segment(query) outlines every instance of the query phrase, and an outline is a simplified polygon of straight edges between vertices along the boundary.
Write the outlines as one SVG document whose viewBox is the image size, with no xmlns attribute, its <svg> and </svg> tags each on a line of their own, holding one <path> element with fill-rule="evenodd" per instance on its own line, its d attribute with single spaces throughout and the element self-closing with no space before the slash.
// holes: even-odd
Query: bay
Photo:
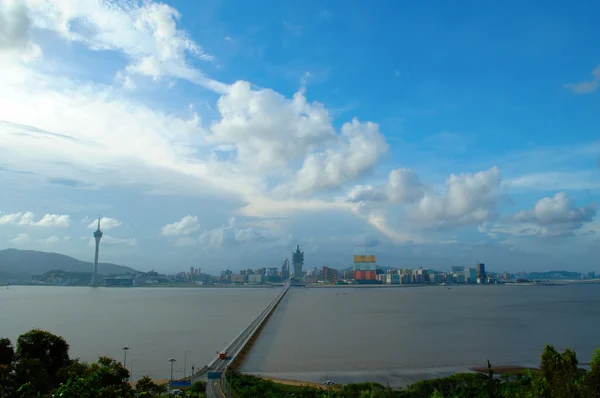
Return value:
<svg viewBox="0 0 600 398">
<path fill-rule="evenodd" d="M 340 383 L 363 381 L 376 381 L 394 386 L 404 385 L 425 378 L 442 376 L 480 366 L 486 367 L 488 358 L 493 365 L 537 366 L 546 342 L 561 350 L 568 347 L 576 351 L 581 362 L 589 361 L 594 349 L 600 346 L 600 285 L 574 285 L 560 286 L 445 286 L 373 288 L 315 288 L 291 289 L 264 329 L 242 367 L 243 371 L 272 377 L 319 382 L 330 380 Z"/>
<path fill-rule="evenodd" d="M 170 377 L 170 358 L 175 358 L 174 378 L 182 377 L 185 369 L 190 374 L 192 365 L 199 368 L 211 361 L 219 351 L 256 317 L 279 292 L 279 288 L 114 288 L 13 286 L 0 288 L 0 337 L 9 337 L 15 344 L 17 336 L 36 327 L 64 337 L 70 345 L 70 355 L 88 362 L 95 361 L 102 355 L 112 357 L 120 361 L 124 360 L 123 346 L 132 348 L 127 352 L 127 368 L 133 369 L 132 379 L 136 380 L 145 375 L 155 378 L 165 379 Z"/>
</svg>

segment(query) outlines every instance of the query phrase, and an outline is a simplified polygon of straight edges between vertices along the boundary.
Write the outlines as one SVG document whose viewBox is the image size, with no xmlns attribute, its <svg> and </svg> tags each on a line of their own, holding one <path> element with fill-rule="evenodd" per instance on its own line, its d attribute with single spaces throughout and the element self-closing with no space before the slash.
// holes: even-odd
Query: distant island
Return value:
<svg viewBox="0 0 600 398">
<path fill-rule="evenodd" d="M 93 263 L 79 260 L 72 257 L 56 253 L 30 250 L 6 249 L 0 251 L 0 281 L 5 283 L 11 280 L 30 280 L 34 275 L 39 275 L 58 270 L 69 273 L 83 273 L 91 275 Z M 104 274 L 117 275 L 130 274 L 140 272 L 130 267 L 109 263 L 100 263 L 100 268 Z"/>
</svg>

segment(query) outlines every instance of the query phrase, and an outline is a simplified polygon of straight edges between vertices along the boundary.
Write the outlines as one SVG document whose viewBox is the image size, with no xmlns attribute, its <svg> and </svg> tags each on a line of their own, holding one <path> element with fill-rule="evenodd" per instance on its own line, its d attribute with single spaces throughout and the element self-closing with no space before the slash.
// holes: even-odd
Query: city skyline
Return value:
<svg viewBox="0 0 600 398">
<path fill-rule="evenodd" d="M 241 1 L 170 2 L 82 2 L 77 8 L 57 0 L 9 0 L 0 4 L 0 80 L 0 192 L 0 247 L 59 252 L 91 262 L 97 213 L 102 212 L 102 261 L 168 272 L 194 265 L 214 273 L 231 264 L 267 264 L 278 267 L 295 244 L 311 255 L 305 266 L 346 267 L 348 255 L 373 252 L 383 264 L 431 267 L 441 264 L 470 264 L 483 259 L 496 270 L 598 270 L 600 226 L 596 208 L 600 200 L 599 125 L 600 45 L 591 39 L 600 27 L 585 16 L 600 14 L 600 4 L 581 6 L 535 4 L 526 10 L 514 5 L 496 4 L 456 15 L 456 6 L 437 0 L 435 6 L 389 2 L 379 10 L 360 2 L 324 4 L 315 0 L 300 4 L 268 1 L 260 11 Z M 500 29 L 504 20 L 514 21 L 510 30 Z"/>
</svg>

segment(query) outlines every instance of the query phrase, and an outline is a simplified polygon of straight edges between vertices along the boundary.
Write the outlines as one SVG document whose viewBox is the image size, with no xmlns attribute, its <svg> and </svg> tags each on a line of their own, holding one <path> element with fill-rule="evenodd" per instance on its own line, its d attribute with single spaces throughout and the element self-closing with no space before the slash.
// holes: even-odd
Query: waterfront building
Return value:
<svg viewBox="0 0 600 398">
<path fill-rule="evenodd" d="M 303 275 L 302 269 L 304 262 L 304 253 L 300 251 L 299 246 L 298 244 L 297 247 L 296 252 L 292 253 L 292 260 L 294 272 L 294 279 L 298 281 L 302 281 Z"/>
<path fill-rule="evenodd" d="M 290 275 L 290 268 L 289 261 L 286 257 L 282 266 L 281 274 L 282 278 L 284 281 L 289 279 Z"/>
<path fill-rule="evenodd" d="M 324 266 L 322 268 L 322 279 L 325 281 L 334 282 L 338 280 L 338 270 Z"/>
<path fill-rule="evenodd" d="M 451 272 L 455 274 L 458 273 L 464 272 L 464 266 L 451 266 Z"/>
<path fill-rule="evenodd" d="M 485 264 L 483 263 L 477 263 L 476 268 L 476 276 L 479 283 L 485 283 L 486 277 Z"/>
<path fill-rule="evenodd" d="M 466 283 L 476 283 L 477 279 L 477 273 L 475 268 L 466 268 L 465 271 L 465 277 Z"/>
</svg>

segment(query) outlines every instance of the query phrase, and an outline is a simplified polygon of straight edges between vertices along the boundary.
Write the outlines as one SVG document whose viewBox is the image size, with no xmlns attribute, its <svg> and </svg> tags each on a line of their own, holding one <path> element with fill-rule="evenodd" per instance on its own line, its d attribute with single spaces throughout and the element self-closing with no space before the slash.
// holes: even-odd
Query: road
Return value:
<svg viewBox="0 0 600 398">
<path fill-rule="evenodd" d="M 223 392 L 220 379 L 207 379 L 208 372 L 219 372 L 224 375 L 231 360 L 235 358 L 244 347 L 252 336 L 271 312 L 278 304 L 280 300 L 285 294 L 291 285 L 288 281 L 282 290 L 270 304 L 254 319 L 252 323 L 245 328 L 223 351 L 231 356 L 225 359 L 216 358 L 201 372 L 191 378 L 192 383 L 198 380 L 207 380 L 206 393 L 206 398 L 216 397 L 221 398 L 226 396 Z"/>
</svg>

